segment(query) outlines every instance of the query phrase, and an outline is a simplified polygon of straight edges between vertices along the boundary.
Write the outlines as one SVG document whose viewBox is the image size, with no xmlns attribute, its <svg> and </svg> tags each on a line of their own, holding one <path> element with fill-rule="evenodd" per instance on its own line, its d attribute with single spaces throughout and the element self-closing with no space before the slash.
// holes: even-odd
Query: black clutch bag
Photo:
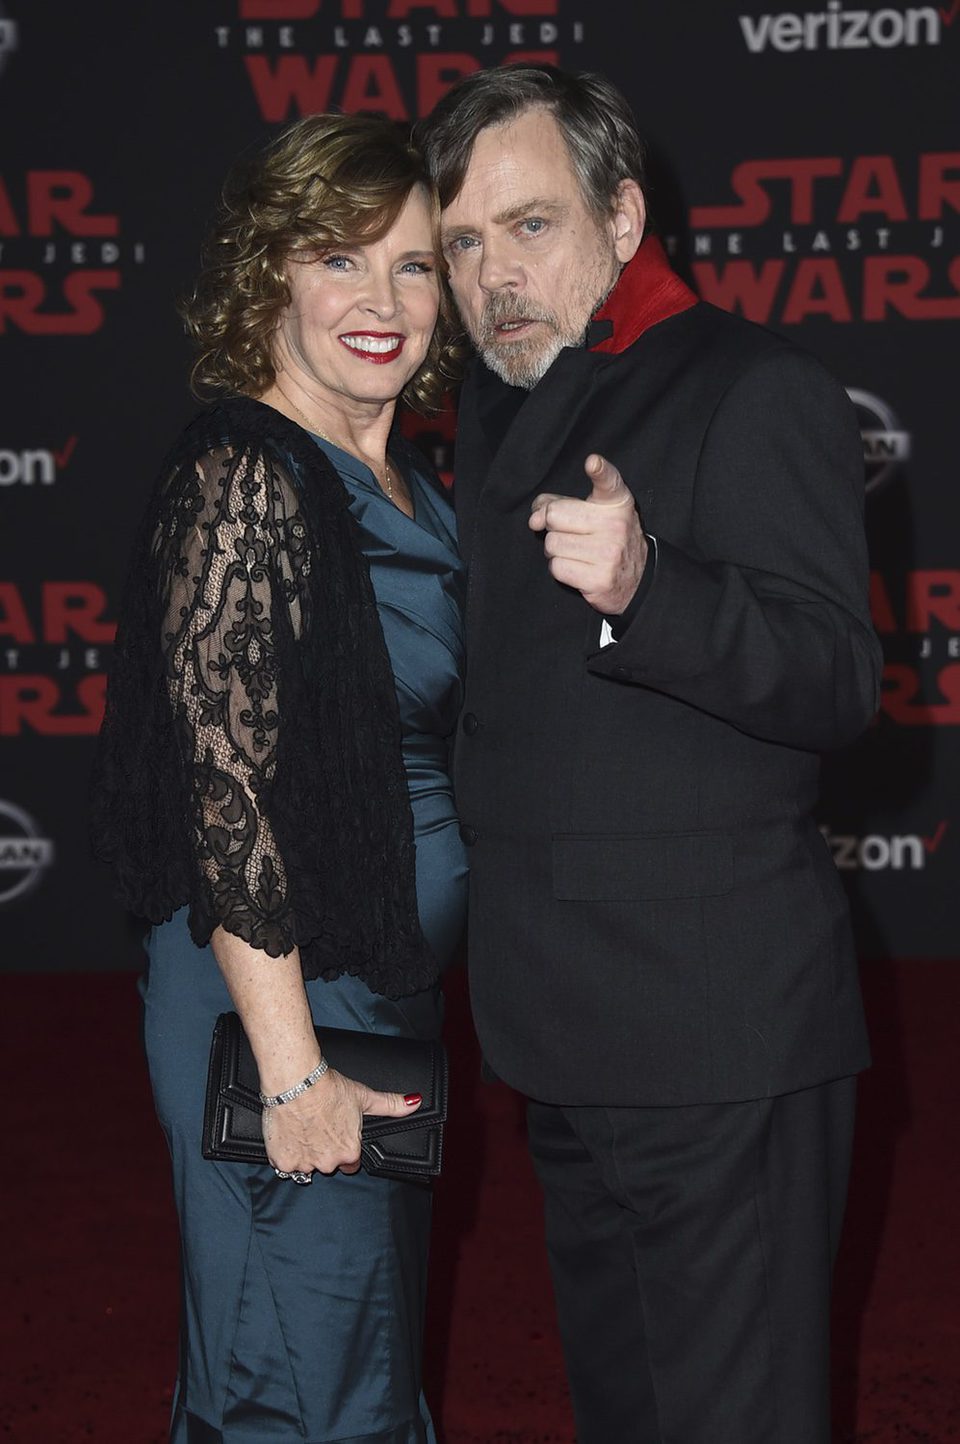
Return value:
<svg viewBox="0 0 960 1444">
<path fill-rule="evenodd" d="M 442 1042 L 322 1027 L 315 1029 L 322 1053 L 333 1069 L 378 1091 L 421 1094 L 423 1101 L 418 1110 L 407 1118 L 364 1117 L 362 1130 L 361 1166 L 370 1175 L 405 1180 L 426 1180 L 440 1173 L 443 1124 L 446 1118 L 448 1082 L 446 1054 Z M 212 1039 L 204 1113 L 202 1153 L 209 1160 L 258 1164 L 268 1163 L 262 1137 L 259 1080 L 255 1059 L 237 1013 L 231 1012 L 218 1016 Z"/>
</svg>

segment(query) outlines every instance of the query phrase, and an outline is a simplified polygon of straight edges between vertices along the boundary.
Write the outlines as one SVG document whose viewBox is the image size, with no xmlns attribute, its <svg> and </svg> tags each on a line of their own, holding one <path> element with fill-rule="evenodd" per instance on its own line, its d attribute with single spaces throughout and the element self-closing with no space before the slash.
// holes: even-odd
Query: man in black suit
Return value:
<svg viewBox="0 0 960 1444">
<path fill-rule="evenodd" d="M 860 437 L 845 393 L 815 360 L 777 336 L 700 302 L 671 271 L 645 220 L 643 154 L 626 101 L 603 79 L 524 65 L 471 75 L 444 98 L 418 134 L 441 192 L 443 245 L 454 297 L 478 353 L 461 394 L 454 475 L 460 534 L 469 569 L 466 702 L 454 761 L 458 803 L 472 857 L 469 959 L 475 1020 L 488 1067 L 527 1096 L 531 1153 L 545 1193 L 547 1239 L 580 1444 L 827 1444 L 829 1281 L 846 1188 L 856 1072 L 869 1061 L 847 910 L 829 853 L 812 818 L 820 751 L 852 742 L 876 710 L 881 656 L 868 616 Z"/>
</svg>

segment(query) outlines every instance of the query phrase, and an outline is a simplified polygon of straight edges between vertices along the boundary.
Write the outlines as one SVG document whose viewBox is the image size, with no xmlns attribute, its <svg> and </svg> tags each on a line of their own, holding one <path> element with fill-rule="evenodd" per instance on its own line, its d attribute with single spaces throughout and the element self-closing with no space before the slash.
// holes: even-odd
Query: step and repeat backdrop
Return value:
<svg viewBox="0 0 960 1444">
<path fill-rule="evenodd" d="M 865 958 L 956 956 L 954 904 L 960 847 L 960 497 L 957 485 L 960 145 L 955 79 L 960 52 L 960 0 L 856 7 L 834 0 L 782 11 L 775 0 L 254 0 L 102 0 L 94 7 L 53 0 L 0 1 L 0 949 L 4 969 L 118 968 L 138 964 L 137 930 L 112 903 L 108 879 L 88 855 L 84 804 L 128 544 L 147 488 L 165 448 L 195 407 L 186 385 L 188 354 L 174 307 L 193 274 L 201 237 L 229 161 L 287 121 L 326 108 L 379 111 L 403 123 L 424 114 L 460 75 L 515 58 L 533 58 L 608 73 L 630 98 L 653 150 L 653 209 L 676 266 L 706 299 L 782 332 L 822 357 L 849 390 L 862 421 L 875 621 L 887 654 L 882 710 L 867 736 L 826 765 L 820 822 L 850 892 Z M 451 472 L 454 416 L 421 428 L 420 440 L 443 472 Z"/>
</svg>

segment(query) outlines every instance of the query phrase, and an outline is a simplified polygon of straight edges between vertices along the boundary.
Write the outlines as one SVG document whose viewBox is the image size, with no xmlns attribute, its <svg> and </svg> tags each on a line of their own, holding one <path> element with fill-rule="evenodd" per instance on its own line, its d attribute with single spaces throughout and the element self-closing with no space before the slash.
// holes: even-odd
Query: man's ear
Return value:
<svg viewBox="0 0 960 1444">
<path fill-rule="evenodd" d="M 632 259 L 640 245 L 644 232 L 646 217 L 646 210 L 642 190 L 635 180 L 627 179 L 621 182 L 617 192 L 611 223 L 615 252 L 619 260 L 624 264 Z"/>
</svg>

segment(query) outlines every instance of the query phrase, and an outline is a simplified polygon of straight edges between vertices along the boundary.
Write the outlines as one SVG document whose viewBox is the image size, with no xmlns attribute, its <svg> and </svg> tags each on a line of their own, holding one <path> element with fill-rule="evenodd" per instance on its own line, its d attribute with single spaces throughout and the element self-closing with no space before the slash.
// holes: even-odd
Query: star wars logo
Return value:
<svg viewBox="0 0 960 1444">
<path fill-rule="evenodd" d="M 764 324 L 797 325 L 822 316 L 834 322 L 885 321 L 897 316 L 914 321 L 960 318 L 960 257 L 957 253 L 960 209 L 960 151 L 923 153 L 910 163 L 890 155 L 797 157 L 740 161 L 729 176 L 735 201 L 692 207 L 689 215 L 691 267 L 697 289 L 705 300 Z M 676 254 L 680 239 L 668 236 L 668 249 Z"/>
<path fill-rule="evenodd" d="M 935 726 L 960 725 L 960 570 L 912 570 L 894 581 L 875 571 L 871 576 L 871 609 L 874 625 L 883 642 L 886 657 L 880 706 L 881 714 L 896 724 L 907 726 Z"/>
<path fill-rule="evenodd" d="M 91 581 L 46 581 L 33 592 L 9 582 L 0 582 L 0 738 L 33 733 L 44 736 L 91 735 L 97 733 L 102 721 L 106 688 L 104 646 L 113 642 L 116 623 L 106 619 L 107 597 L 102 587 Z"/>
<path fill-rule="evenodd" d="M 333 108 L 349 113 L 364 110 L 406 122 L 425 115 L 457 80 L 476 70 L 508 61 L 527 60 L 564 64 L 584 38 L 583 23 L 560 14 L 564 0 L 337 0 L 333 4 L 315 0 L 235 0 L 235 19 L 213 26 L 217 50 L 241 58 L 263 120 L 277 123 Z"/>
<path fill-rule="evenodd" d="M 105 321 L 104 294 L 118 290 L 122 283 L 121 265 L 128 261 L 140 266 L 146 258 L 144 244 L 123 245 L 118 214 L 95 209 L 93 179 L 75 170 L 30 170 L 21 178 L 0 175 L 0 335 L 15 330 L 31 335 L 86 335 L 98 331 Z"/>
</svg>

